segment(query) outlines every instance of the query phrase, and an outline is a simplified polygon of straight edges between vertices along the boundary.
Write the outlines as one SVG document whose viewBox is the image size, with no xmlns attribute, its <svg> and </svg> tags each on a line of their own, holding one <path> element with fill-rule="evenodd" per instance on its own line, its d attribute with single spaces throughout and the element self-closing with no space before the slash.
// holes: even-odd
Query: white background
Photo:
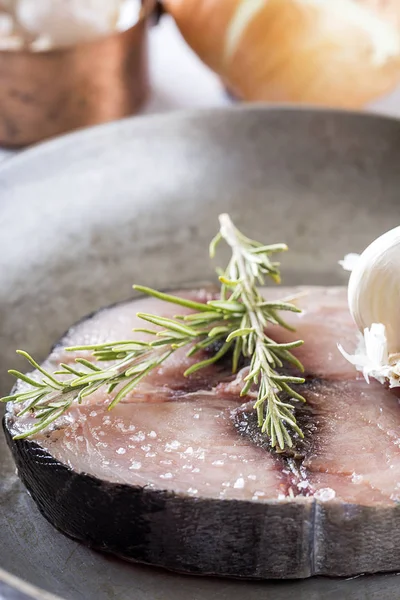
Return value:
<svg viewBox="0 0 400 600">
<path fill-rule="evenodd" d="M 192 108 L 229 105 L 230 101 L 226 95 L 217 77 L 205 66 L 200 61 L 184 42 L 171 19 L 164 16 L 159 25 L 150 31 L 150 73 L 152 84 L 152 94 L 147 105 L 141 113 L 145 114 Z M 399 90 L 388 97 L 374 104 L 369 110 L 393 116 L 400 116 L 400 87 Z M 13 154 L 0 148 L 0 160 Z"/>
</svg>

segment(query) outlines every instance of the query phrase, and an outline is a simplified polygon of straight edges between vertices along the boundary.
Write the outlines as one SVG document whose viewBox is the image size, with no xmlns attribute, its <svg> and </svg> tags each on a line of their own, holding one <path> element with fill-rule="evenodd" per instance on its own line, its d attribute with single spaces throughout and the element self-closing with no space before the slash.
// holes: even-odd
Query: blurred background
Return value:
<svg viewBox="0 0 400 600">
<path fill-rule="evenodd" d="M 149 0 L 0 0 L 0 159 L 41 140 L 86 126 L 117 119 L 134 113 L 145 114 L 183 109 L 226 105 L 243 101 L 308 105 L 372 111 L 395 116 L 400 116 L 400 0 L 210 0 L 166 0 L 162 3 Z"/>
</svg>

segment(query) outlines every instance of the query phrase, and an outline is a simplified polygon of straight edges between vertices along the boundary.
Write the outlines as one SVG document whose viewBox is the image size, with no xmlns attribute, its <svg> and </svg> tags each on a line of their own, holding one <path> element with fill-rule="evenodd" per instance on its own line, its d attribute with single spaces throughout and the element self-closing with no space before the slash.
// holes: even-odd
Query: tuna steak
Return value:
<svg viewBox="0 0 400 600">
<path fill-rule="evenodd" d="M 129 559 L 184 572 L 250 578 L 302 578 L 317 574 L 341 576 L 400 569 L 400 514 L 397 504 L 400 497 L 400 410 L 395 395 L 378 384 L 366 384 L 337 351 L 337 342 L 354 349 L 357 331 L 349 316 L 344 288 L 268 289 L 268 297 L 297 295 L 303 314 L 289 314 L 297 333 L 271 328 L 270 336 L 282 342 L 302 338 L 306 343 L 295 351 L 305 367 L 307 382 L 300 388 L 308 403 L 296 408 L 296 415 L 305 433 L 305 440 L 297 440 L 293 450 L 282 455 L 272 451 L 257 425 L 251 402 L 242 403 L 239 380 L 231 376 L 229 359 L 184 379 L 183 370 L 200 357 L 188 358 L 180 350 L 109 413 L 105 408 L 110 400 L 101 390 L 86 399 L 86 403 L 75 407 L 50 430 L 29 440 L 12 440 L 12 435 L 30 425 L 30 418 L 15 420 L 14 407 L 9 406 L 3 425 L 21 477 L 44 516 L 62 532 L 90 546 Z M 50 370 L 74 357 L 62 351 L 65 346 L 132 338 L 131 328 L 138 326 L 137 311 L 173 316 L 177 308 L 153 299 L 140 299 L 103 310 L 73 327 L 53 350 L 45 364 Z M 211 293 L 202 290 L 188 295 L 205 302 Z"/>
</svg>

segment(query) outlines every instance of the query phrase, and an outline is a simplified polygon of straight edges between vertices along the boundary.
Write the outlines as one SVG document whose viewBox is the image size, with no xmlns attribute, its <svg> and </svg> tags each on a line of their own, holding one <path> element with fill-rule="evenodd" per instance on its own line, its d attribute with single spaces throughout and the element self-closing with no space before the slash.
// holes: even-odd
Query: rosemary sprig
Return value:
<svg viewBox="0 0 400 600">
<path fill-rule="evenodd" d="M 244 356 L 250 363 L 249 372 L 245 379 L 241 395 L 246 397 L 251 391 L 257 395 L 255 406 L 259 425 L 270 438 L 271 446 L 282 448 L 293 445 L 289 429 L 303 437 L 296 421 L 290 400 L 304 401 L 303 397 L 292 389 L 291 385 L 305 382 L 302 378 L 281 374 L 276 370 L 288 363 L 302 370 L 302 366 L 290 350 L 301 345 L 301 341 L 279 344 L 265 334 L 270 323 L 291 329 L 277 312 L 282 311 L 301 312 L 293 305 L 286 302 L 266 302 L 258 288 L 269 277 L 280 283 L 279 264 L 270 260 L 271 254 L 288 249 L 282 244 L 266 246 L 246 237 L 236 229 L 228 215 L 220 215 L 220 231 L 209 247 L 213 257 L 217 246 L 223 239 L 231 247 L 232 257 L 225 271 L 218 272 L 221 287 L 219 299 L 210 301 L 205 304 L 159 292 L 143 286 L 133 286 L 137 291 L 192 310 L 189 314 L 179 315 L 172 319 L 145 313 L 137 314 L 142 320 L 159 329 L 140 328 L 133 331 L 152 335 L 149 341 L 120 341 L 98 345 L 70 347 L 65 350 L 91 352 L 95 364 L 84 358 L 76 358 L 73 366 L 62 363 L 54 374 L 40 366 L 27 352 L 18 351 L 41 375 L 40 381 L 13 369 L 9 372 L 29 387 L 0 400 L 24 405 L 18 416 L 32 413 L 36 419 L 35 426 L 14 437 L 17 439 L 26 438 L 46 428 L 68 411 L 74 403 L 82 403 L 85 398 L 102 387 L 110 394 L 119 388 L 107 407 L 111 409 L 124 398 L 152 371 L 157 368 L 177 349 L 187 347 L 187 356 L 196 355 L 218 341 L 221 348 L 212 357 L 194 363 L 183 375 L 188 376 L 199 370 L 215 363 L 231 350 L 233 373 L 237 372 L 240 357 Z M 102 361 L 109 363 L 104 369 L 97 364 Z M 282 399 L 283 393 L 287 400 Z"/>
<path fill-rule="evenodd" d="M 275 282 L 280 283 L 279 265 L 270 261 L 269 255 L 274 252 L 287 250 L 286 245 L 264 246 L 246 237 L 236 229 L 228 215 L 224 214 L 220 216 L 220 232 L 210 248 L 213 256 L 217 244 L 223 239 L 228 243 L 232 250 L 232 257 L 225 272 L 219 277 L 223 287 L 222 292 L 225 298 L 227 288 L 231 291 L 229 302 L 240 302 L 245 308 L 239 329 L 227 336 L 227 343 L 235 338 L 235 345 L 233 366 L 236 370 L 238 357 L 242 354 L 250 359 L 250 370 L 241 393 L 242 397 L 248 393 L 253 385 L 258 387 L 257 400 L 255 404 L 259 426 L 269 435 L 273 448 L 277 445 L 282 449 L 286 446 L 292 446 L 292 441 L 287 426 L 303 437 L 303 433 L 298 426 L 294 417 L 292 405 L 281 400 L 280 393 L 284 392 L 293 400 L 305 401 L 303 397 L 291 388 L 290 384 L 303 383 L 303 378 L 279 374 L 275 369 L 283 367 L 285 362 L 290 363 L 303 371 L 302 365 L 289 350 L 300 345 L 302 341 L 285 344 L 278 344 L 264 333 L 269 323 L 292 329 L 279 315 L 277 311 L 287 311 L 302 312 L 293 305 L 283 302 L 266 302 L 259 292 L 257 284 L 264 284 L 266 275 L 270 276 Z"/>
</svg>

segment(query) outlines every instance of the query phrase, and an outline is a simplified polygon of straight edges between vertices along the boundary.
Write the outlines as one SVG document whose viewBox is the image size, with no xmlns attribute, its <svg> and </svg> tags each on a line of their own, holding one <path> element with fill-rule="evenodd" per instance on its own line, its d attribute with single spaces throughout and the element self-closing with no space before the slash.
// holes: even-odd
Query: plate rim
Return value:
<svg viewBox="0 0 400 600">
<path fill-rule="evenodd" d="M 106 123 L 80 128 L 65 134 L 50 138 L 27 147 L 0 162 L 0 177 L 10 169 L 30 158 L 58 148 L 70 143 L 79 142 L 80 139 L 94 137 L 110 130 L 124 129 L 128 124 L 139 127 L 154 123 L 159 125 L 166 121 L 182 121 L 200 118 L 206 120 L 222 115 L 230 114 L 275 113 L 284 113 L 332 116 L 336 118 L 350 118 L 358 120 L 377 121 L 383 121 L 399 125 L 400 117 L 379 113 L 337 108 L 331 108 L 308 105 L 295 105 L 287 103 L 277 104 L 270 104 L 259 102 L 251 102 L 229 106 L 188 109 L 177 110 L 170 112 L 133 115 Z"/>
<path fill-rule="evenodd" d="M 8 597 L 7 591 L 5 592 L 6 596 L 2 596 L 2 600 L 27 600 L 28 598 L 32 600 L 63 600 L 62 598 L 44 590 L 26 581 L 22 578 L 13 575 L 7 571 L 3 570 L 0 566 L 0 584 L 3 583 L 7 585 L 12 592 L 12 596 Z M 18 597 L 14 596 L 16 592 L 20 595 Z"/>
</svg>

